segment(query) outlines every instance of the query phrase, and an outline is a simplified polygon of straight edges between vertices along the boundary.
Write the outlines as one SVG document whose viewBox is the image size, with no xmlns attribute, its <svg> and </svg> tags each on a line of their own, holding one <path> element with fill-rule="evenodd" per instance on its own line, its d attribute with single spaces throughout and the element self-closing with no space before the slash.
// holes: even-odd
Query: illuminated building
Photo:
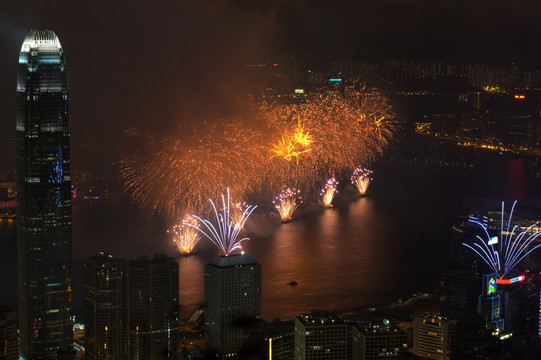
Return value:
<svg viewBox="0 0 541 360">
<path fill-rule="evenodd" d="M 496 279 L 497 275 L 495 272 L 491 274 L 487 274 L 482 276 L 482 293 L 478 298 L 478 306 L 477 311 L 485 321 L 488 329 L 496 331 L 500 331 L 504 330 L 504 320 L 501 316 L 501 298 L 497 291 L 497 283 Z"/>
<path fill-rule="evenodd" d="M 422 358 L 427 358 L 441 360 L 450 359 L 452 343 L 452 338 L 455 327 L 455 323 L 447 318 L 439 316 L 427 315 L 415 316 L 414 323 L 413 348 L 416 355 Z"/>
<path fill-rule="evenodd" d="M 309 314 L 305 314 L 295 318 L 295 341 L 294 358 L 297 360 L 307 360 L 324 359 L 331 360 L 348 359 L 348 325 L 339 320 L 334 314 L 319 310 L 321 311 L 313 311 Z"/>
<path fill-rule="evenodd" d="M 126 273 L 126 294 L 127 360 L 148 360 L 177 359 L 178 349 L 179 317 L 179 270 L 178 263 L 173 259 L 164 255 L 156 255 L 154 259 L 143 256 L 127 262 Z"/>
<path fill-rule="evenodd" d="M 294 331 L 295 325 L 293 320 L 287 321 L 281 321 L 277 318 L 271 323 L 269 323 L 265 333 L 265 340 L 269 343 L 269 351 L 272 351 L 272 360 L 289 360 L 293 359 L 294 349 Z"/>
<path fill-rule="evenodd" d="M 17 88 L 16 143 L 17 181 L 18 307 L 19 311 L 20 359 L 56 359 L 57 354 L 69 352 L 73 345 L 71 313 L 71 262 L 72 258 L 71 231 L 71 191 L 69 145 L 70 137 L 68 119 L 68 96 L 64 53 L 58 38 L 52 30 L 31 30 L 24 40 L 19 57 Z"/>
<path fill-rule="evenodd" d="M 125 336 L 124 325 L 125 319 L 124 287 L 125 260 L 115 258 L 109 254 L 99 253 L 86 261 L 84 265 L 84 285 L 85 359 L 89 360 L 124 359 L 125 351 L 124 344 Z"/>
<path fill-rule="evenodd" d="M 540 103 L 541 97 L 539 91 L 533 90 L 528 91 L 521 91 L 512 93 L 506 100 L 503 110 L 504 114 L 504 119 L 505 129 L 504 140 L 508 143 L 515 145 L 528 147 L 533 146 L 538 146 L 541 139 L 539 136 L 541 129 L 539 126 L 541 105 Z"/>
<path fill-rule="evenodd" d="M 204 332 L 205 346 L 216 351 L 223 357 L 235 356 L 243 342 L 248 336 L 251 329 L 250 324 L 261 318 L 261 265 L 248 255 L 244 254 L 235 254 L 227 256 L 217 256 L 209 264 L 205 265 L 205 297 Z"/>
<path fill-rule="evenodd" d="M 0 359 L 5 360 L 17 360 L 19 355 L 19 347 L 17 329 L 17 313 L 12 309 L 4 306 L 0 306 Z"/>
<path fill-rule="evenodd" d="M 514 348 L 515 354 L 522 354 L 527 359 L 527 354 L 540 345 L 539 329 L 540 313 L 540 275 L 527 270 L 520 272 L 516 271 L 505 283 L 498 283 L 498 290 L 501 295 L 502 301 L 502 310 L 505 320 L 505 329 L 507 333 L 512 333 L 514 340 Z M 536 357 L 538 356 L 538 352 L 536 352 Z"/>
<path fill-rule="evenodd" d="M 407 351 L 407 335 L 399 328 L 393 325 L 388 320 L 384 320 L 380 322 L 374 322 L 363 325 L 354 325 L 352 332 L 352 348 L 353 360 L 366 360 L 389 359 L 394 359 L 398 358 L 400 352 Z"/>
</svg>

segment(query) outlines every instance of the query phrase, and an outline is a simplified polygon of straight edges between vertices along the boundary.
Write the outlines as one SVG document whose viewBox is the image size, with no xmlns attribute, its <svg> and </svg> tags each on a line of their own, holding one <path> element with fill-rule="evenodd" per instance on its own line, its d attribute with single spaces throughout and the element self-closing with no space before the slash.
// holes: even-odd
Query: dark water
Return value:
<svg viewBox="0 0 541 360">
<path fill-rule="evenodd" d="M 490 206 L 506 199 L 535 197 L 535 186 L 525 177 L 522 160 L 500 159 L 495 166 L 456 169 L 451 166 L 407 164 L 396 161 L 374 167 L 375 179 L 366 198 L 357 196 L 349 185 L 340 190 L 334 209 L 326 209 L 316 204 L 309 204 L 299 211 L 294 221 L 282 225 L 274 213 L 254 213 L 246 226 L 252 239 L 245 245 L 246 251 L 263 266 L 263 317 L 270 320 L 275 317 L 286 319 L 313 309 L 340 310 L 393 300 L 417 291 L 423 291 L 437 286 L 441 271 L 451 258 L 450 243 L 453 235 L 449 229 L 468 201 L 480 197 L 487 198 Z M 130 204 L 122 195 L 103 202 L 76 204 L 73 210 L 73 271 L 74 307 L 78 314 L 82 308 L 82 263 L 90 256 L 99 251 L 110 252 L 118 257 L 131 258 L 144 254 L 166 253 L 178 259 L 180 267 L 180 299 L 184 317 L 203 303 L 203 266 L 218 253 L 208 241 L 200 241 L 198 255 L 185 258 L 178 256 L 175 248 L 168 239 L 163 221 L 157 217 L 149 217 Z M 15 223 L 4 220 L 0 225 L 0 274 L 0 304 L 16 305 Z M 297 280 L 298 286 L 288 286 L 290 280 Z"/>
</svg>

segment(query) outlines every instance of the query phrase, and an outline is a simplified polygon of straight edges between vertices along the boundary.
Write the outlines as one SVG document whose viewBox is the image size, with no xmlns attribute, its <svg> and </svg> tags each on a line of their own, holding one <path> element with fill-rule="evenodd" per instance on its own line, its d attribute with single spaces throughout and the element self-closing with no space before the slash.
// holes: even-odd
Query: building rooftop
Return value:
<svg viewBox="0 0 541 360">
<path fill-rule="evenodd" d="M 31 50 L 43 52 L 58 52 L 62 48 L 60 42 L 58 38 L 54 32 L 50 30 L 40 30 L 32 29 L 25 38 L 21 48 L 21 52 L 28 52 Z"/>
<path fill-rule="evenodd" d="M 240 254 L 235 254 L 227 256 L 221 256 L 223 255 L 218 256 L 211 260 L 210 265 L 221 268 L 238 266 L 241 265 L 251 265 L 258 264 L 257 261 L 250 256 L 244 253 Z"/>
<path fill-rule="evenodd" d="M 176 262 L 176 260 L 169 256 L 165 254 L 155 254 L 155 258 L 151 258 L 147 255 L 145 255 L 137 256 L 136 259 L 128 260 L 132 264 L 144 264 L 148 263 L 153 264 L 160 264 Z"/>
<path fill-rule="evenodd" d="M 120 259 L 109 253 L 99 252 L 88 259 L 87 262 L 104 263 L 122 262 L 125 259 Z"/>
<path fill-rule="evenodd" d="M 358 324 L 356 325 L 360 332 L 367 336 L 374 336 L 379 335 L 390 334 L 405 335 L 404 331 L 395 325 L 390 322 L 386 319 L 382 319 L 381 321 L 372 321 L 368 323 L 362 324 Z"/>
<path fill-rule="evenodd" d="M 313 326 L 320 325 L 333 325 L 344 324 L 334 313 L 330 313 L 324 310 L 312 310 L 310 314 L 304 314 L 296 318 L 305 325 Z"/>
</svg>

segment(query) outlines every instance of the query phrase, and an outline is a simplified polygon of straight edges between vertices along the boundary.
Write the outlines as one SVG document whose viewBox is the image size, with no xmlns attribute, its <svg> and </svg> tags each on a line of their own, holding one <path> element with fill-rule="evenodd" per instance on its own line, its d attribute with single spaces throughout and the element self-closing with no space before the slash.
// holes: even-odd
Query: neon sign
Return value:
<svg viewBox="0 0 541 360">
<path fill-rule="evenodd" d="M 505 284 L 505 285 L 514 283 L 519 282 L 525 280 L 525 276 L 523 275 L 522 275 L 509 279 L 497 279 L 496 282 L 498 284 Z"/>
<path fill-rule="evenodd" d="M 490 238 L 488 242 L 488 245 L 493 245 L 498 243 L 498 237 L 496 236 L 491 238 Z"/>
<path fill-rule="evenodd" d="M 487 295 L 490 294 L 495 293 L 496 291 L 496 281 L 495 277 L 490 277 L 488 281 L 488 288 Z"/>
</svg>

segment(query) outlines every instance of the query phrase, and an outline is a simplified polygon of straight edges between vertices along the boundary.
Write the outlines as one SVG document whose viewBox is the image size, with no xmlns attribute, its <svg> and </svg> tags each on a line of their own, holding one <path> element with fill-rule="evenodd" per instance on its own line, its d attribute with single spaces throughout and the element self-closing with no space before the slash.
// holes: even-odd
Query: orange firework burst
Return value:
<svg viewBox="0 0 541 360">
<path fill-rule="evenodd" d="M 176 217 L 186 208 L 208 208 L 207 199 L 219 196 L 221 189 L 229 185 L 234 194 L 242 194 L 250 182 L 250 178 L 255 170 L 250 167 L 255 163 L 251 158 L 250 149 L 246 146 L 247 134 L 243 129 L 236 129 L 234 124 L 222 124 L 218 126 L 209 127 L 202 135 L 194 133 L 190 136 L 180 133 L 160 141 L 148 136 L 143 136 L 133 131 L 128 133 L 127 150 L 122 152 L 120 171 L 124 180 L 125 188 L 129 191 L 133 201 L 154 211 L 159 212 L 169 217 Z"/>
<path fill-rule="evenodd" d="M 191 121 L 200 125 L 189 131 L 179 131 L 159 139 L 134 130 L 126 132 L 119 165 L 125 189 L 130 193 L 132 200 L 142 206 L 172 218 L 184 213 L 186 208 L 197 209 L 201 212 L 210 211 L 208 199 L 218 198 L 221 189 L 229 187 L 235 199 L 241 199 L 248 193 L 269 195 L 280 191 L 282 184 L 290 184 L 301 191 L 304 197 L 315 189 L 319 180 L 328 174 L 341 173 L 347 169 L 354 169 L 358 163 L 369 164 L 392 142 L 397 124 L 387 98 L 376 91 L 352 84 L 343 91 L 329 90 L 310 93 L 301 104 L 265 103 L 255 107 L 253 102 L 244 107 L 245 113 L 233 115 L 229 118 L 217 117 L 211 125 L 205 121 Z"/>
<path fill-rule="evenodd" d="M 294 139 L 298 144 L 306 149 L 306 151 L 311 151 L 310 146 L 313 142 L 312 138 L 311 137 L 307 131 L 305 133 L 305 128 L 303 124 L 301 122 L 299 117 L 297 125 L 296 129 L 295 127 Z"/>
<path fill-rule="evenodd" d="M 359 162 L 370 163 L 391 141 L 396 125 L 388 100 L 378 92 L 361 86 L 350 86 L 344 91 L 322 91 L 308 95 L 302 104 L 264 104 L 260 112 L 274 128 L 269 134 L 275 134 L 277 129 L 284 134 L 269 145 L 271 155 L 267 169 L 268 177 L 274 180 L 273 184 L 291 183 L 304 191 L 313 190 L 318 179 L 329 173 L 339 173 L 345 169 L 353 169 Z"/>
<path fill-rule="evenodd" d="M 301 123 L 299 118 L 298 124 L 294 131 L 293 135 L 290 135 L 286 132 L 278 142 L 277 144 L 273 144 L 272 152 L 273 154 L 270 158 L 280 157 L 290 162 L 294 157 L 298 163 L 300 156 L 308 153 L 311 151 L 310 144 L 313 142 L 308 132 L 304 132 L 304 127 Z"/>
</svg>

